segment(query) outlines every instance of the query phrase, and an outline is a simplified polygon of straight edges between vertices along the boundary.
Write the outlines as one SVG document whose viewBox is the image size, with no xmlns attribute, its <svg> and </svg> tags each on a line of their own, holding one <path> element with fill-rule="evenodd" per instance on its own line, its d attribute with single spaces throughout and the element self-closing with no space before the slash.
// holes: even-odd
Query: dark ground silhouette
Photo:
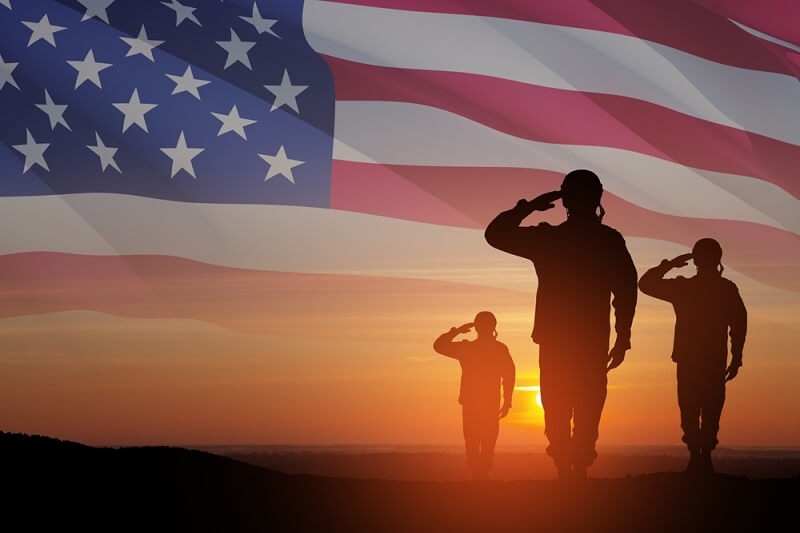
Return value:
<svg viewBox="0 0 800 533">
<path fill-rule="evenodd" d="M 550 480 L 430 482 L 340 478 L 285 474 L 205 451 L 167 447 L 96 448 L 37 436 L 0 433 L 0 452 L 4 489 L 2 520 L 20 530 L 137 531 L 222 531 L 613 531 L 668 531 L 783 530 L 796 519 L 795 507 L 800 477 L 757 479 L 723 473 L 698 483 L 677 472 L 660 472 L 620 478 L 591 478 L 579 484 Z"/>
</svg>

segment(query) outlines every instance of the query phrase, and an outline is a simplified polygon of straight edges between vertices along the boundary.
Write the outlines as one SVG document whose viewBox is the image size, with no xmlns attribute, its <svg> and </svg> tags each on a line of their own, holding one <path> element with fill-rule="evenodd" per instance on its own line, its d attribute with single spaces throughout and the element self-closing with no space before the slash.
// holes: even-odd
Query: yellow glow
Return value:
<svg viewBox="0 0 800 533">
<path fill-rule="evenodd" d="M 515 387 L 515 391 L 516 390 L 528 392 L 536 392 L 535 401 L 539 408 L 543 407 L 542 403 L 540 387 L 538 386 L 519 386 Z"/>
<path fill-rule="evenodd" d="M 514 387 L 515 393 L 513 402 L 514 406 L 512 410 L 509 414 L 509 421 L 515 424 L 541 426 L 543 425 L 543 412 L 541 404 L 540 387 L 537 385 L 522 385 Z"/>
</svg>

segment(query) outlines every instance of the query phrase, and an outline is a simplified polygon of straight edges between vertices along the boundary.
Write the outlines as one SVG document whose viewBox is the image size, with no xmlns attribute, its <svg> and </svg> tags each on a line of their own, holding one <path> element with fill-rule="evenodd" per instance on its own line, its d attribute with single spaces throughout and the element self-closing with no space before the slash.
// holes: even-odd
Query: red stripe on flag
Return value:
<svg viewBox="0 0 800 533">
<path fill-rule="evenodd" d="M 692 0 L 696 3 L 720 15 L 737 21 L 753 29 L 796 45 L 800 47 L 800 3 L 795 0 Z"/>
<path fill-rule="evenodd" d="M 796 177 L 800 146 L 689 116 L 645 101 L 614 95 L 582 92 L 542 87 L 485 76 L 452 72 L 428 71 L 373 66 L 325 56 L 334 74 L 338 101 L 397 101 L 421 104 L 445 110 L 514 136 L 548 143 L 605 146 L 638 152 L 695 168 L 753 177 L 773 183 L 800 199 L 800 181 Z"/>
<path fill-rule="evenodd" d="M 416 183 L 408 180 L 405 171 L 406 167 L 376 164 L 361 163 L 333 160 L 330 205 L 332 209 L 364 213 L 406 220 L 411 220 L 434 224 L 462 227 L 477 228 L 481 226 L 481 222 L 451 205 L 453 198 L 460 195 L 472 196 L 475 192 L 457 188 L 442 195 L 439 191 L 431 193 L 423 179 Z M 461 169 L 443 169 L 442 172 L 451 171 L 456 178 Z"/>
<path fill-rule="evenodd" d="M 227 268 L 169 256 L 142 255 L 130 256 L 101 256 L 40 252 L 0 255 L 0 318 L 66 311 L 87 310 L 134 318 L 169 318 L 198 320 L 239 332 L 280 337 L 312 337 L 392 340 L 408 331 L 397 326 L 402 321 L 412 322 L 420 320 L 420 310 L 439 309 L 444 301 L 453 309 L 477 309 L 479 305 L 495 306 L 505 314 L 529 309 L 530 297 L 521 291 L 438 281 L 367 276 L 294 273 Z M 432 328 L 449 327 L 449 323 Z"/>
<path fill-rule="evenodd" d="M 373 197 L 392 199 L 392 216 L 429 223 L 462 226 L 464 218 L 478 223 L 466 226 L 483 228 L 498 213 L 512 207 L 518 199 L 531 197 L 541 192 L 558 189 L 564 174 L 540 170 L 523 169 L 384 165 L 338 161 L 334 161 L 332 189 L 332 208 L 375 214 L 387 215 L 381 206 L 372 201 Z M 800 291 L 800 280 L 796 274 L 796 265 L 800 263 L 800 237 L 790 232 L 750 222 L 682 217 L 659 213 L 637 206 L 606 191 L 602 202 L 607 212 L 605 222 L 619 230 L 625 236 L 643 237 L 681 244 L 689 248 L 701 237 L 711 236 L 720 241 L 725 251 L 724 262 L 744 274 L 765 284 L 793 291 Z M 419 212 L 415 205 L 423 198 L 441 198 L 442 209 Z M 564 218 L 563 210 L 555 209 L 530 221 L 531 225 L 543 219 L 555 224 Z M 453 216 L 453 211 L 460 212 L 463 216 Z"/>
<path fill-rule="evenodd" d="M 626 0 L 569 0 L 547 1 L 512 0 L 337 0 L 338 3 L 412 11 L 502 18 L 600 31 L 635 37 L 665 45 L 716 62 L 738 67 L 779 73 L 796 77 L 800 75 L 800 65 L 788 59 L 786 48 L 758 38 L 744 31 L 731 21 L 729 17 L 737 21 L 788 41 L 797 43 L 799 30 L 796 22 L 800 19 L 800 4 L 791 0 L 775 0 L 781 5 L 774 10 L 765 9 L 761 3 L 745 0 L 739 3 L 728 0 L 638 0 L 634 2 Z"/>
</svg>

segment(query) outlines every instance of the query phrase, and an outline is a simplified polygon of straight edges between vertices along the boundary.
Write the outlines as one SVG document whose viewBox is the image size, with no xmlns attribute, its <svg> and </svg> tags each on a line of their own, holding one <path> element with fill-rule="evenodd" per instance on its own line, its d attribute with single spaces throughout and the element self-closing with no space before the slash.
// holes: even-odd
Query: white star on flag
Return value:
<svg viewBox="0 0 800 533">
<path fill-rule="evenodd" d="M 252 17 L 240 16 L 240 18 L 251 24 L 257 30 L 259 34 L 268 33 L 278 38 L 281 37 L 271 30 L 271 27 L 278 21 L 274 19 L 266 19 L 262 17 L 258 9 L 256 1 L 253 5 Z"/>
<path fill-rule="evenodd" d="M 21 21 L 25 26 L 32 30 L 32 33 L 28 43 L 28 47 L 39 40 L 42 39 L 56 47 L 54 34 L 59 31 L 66 29 L 66 27 L 58 26 L 50 24 L 49 19 L 47 14 L 44 14 L 39 22 L 27 21 Z"/>
<path fill-rule="evenodd" d="M 160 148 L 166 155 L 172 159 L 171 180 L 180 170 L 184 170 L 196 179 L 192 163 L 192 159 L 205 150 L 202 148 L 191 148 L 187 147 L 183 130 L 181 132 L 175 148 Z"/>
<path fill-rule="evenodd" d="M 187 19 L 199 26 L 202 27 L 202 25 L 193 13 L 196 8 L 184 5 L 177 0 L 170 0 L 170 3 L 164 2 L 160 3 L 176 12 L 176 27 L 180 25 L 183 21 Z"/>
<path fill-rule="evenodd" d="M 23 174 L 27 172 L 34 164 L 37 164 L 49 172 L 49 169 L 43 155 L 44 151 L 49 147 L 49 143 L 37 143 L 28 129 L 26 129 L 27 144 L 13 145 L 14 148 L 25 156 Z"/>
<path fill-rule="evenodd" d="M 217 137 L 227 132 L 235 132 L 241 137 L 246 140 L 245 127 L 256 122 L 255 120 L 248 119 L 240 117 L 238 111 L 237 106 L 233 105 L 232 109 L 227 115 L 215 112 L 210 113 L 222 122 Z"/>
<path fill-rule="evenodd" d="M 176 83 L 176 85 L 171 94 L 173 95 L 182 92 L 188 92 L 200 100 L 198 89 L 200 87 L 210 83 L 210 81 L 198 79 L 194 78 L 191 66 L 187 66 L 186 70 L 183 75 L 179 76 L 178 75 L 166 74 L 166 76 Z"/>
<path fill-rule="evenodd" d="M 292 169 L 295 167 L 304 163 L 304 161 L 296 160 L 288 158 L 283 145 L 281 145 L 278 151 L 274 156 L 270 155 L 258 154 L 270 167 L 267 173 L 264 182 L 278 175 L 282 175 L 288 179 L 291 183 L 295 183 Z"/>
<path fill-rule="evenodd" d="M 248 54 L 248 51 L 257 43 L 246 41 L 241 41 L 240 39 L 233 29 L 230 29 L 231 39 L 228 41 L 215 41 L 218 45 L 225 49 L 228 54 L 224 67 L 226 69 L 236 62 L 240 62 L 249 69 L 252 70 Z"/>
<path fill-rule="evenodd" d="M 108 24 L 109 20 L 106 10 L 115 0 L 78 0 L 78 2 L 84 6 L 85 12 L 81 20 L 82 22 L 87 20 L 94 16 L 96 16 Z"/>
<path fill-rule="evenodd" d="M 134 89 L 131 97 L 128 103 L 113 103 L 112 105 L 124 114 L 123 133 L 133 124 L 137 125 L 146 132 L 148 132 L 144 114 L 150 111 L 158 105 L 156 104 L 141 103 L 138 93 L 138 89 Z"/>
<path fill-rule="evenodd" d="M 10 0 L 0 0 L 0 4 L 4 5 L 5 6 L 9 9 L 12 9 L 10 2 Z"/>
<path fill-rule="evenodd" d="M 273 111 L 283 105 L 287 105 L 296 112 L 300 113 L 296 99 L 298 95 L 309 87 L 306 85 L 292 85 L 287 69 L 284 69 L 283 77 L 280 85 L 265 85 L 263 86 L 274 95 L 275 99 L 270 110 Z"/>
<path fill-rule="evenodd" d="M 162 44 L 165 41 L 153 40 L 149 40 L 144 24 L 142 25 L 138 36 L 134 38 L 130 37 L 120 37 L 120 39 L 127 43 L 130 47 L 125 57 L 140 54 L 146 57 L 152 62 L 154 62 L 154 58 L 152 53 L 152 49 Z"/>
<path fill-rule="evenodd" d="M 36 104 L 37 107 L 47 114 L 50 122 L 51 128 L 53 131 L 57 125 L 60 124 L 70 131 L 72 130 L 63 117 L 64 112 L 68 106 L 64 105 L 55 104 L 45 88 L 45 104 Z"/>
<path fill-rule="evenodd" d="M 120 173 L 122 173 L 114 159 L 114 156 L 118 149 L 118 148 L 105 146 L 97 132 L 95 132 L 96 140 L 97 145 L 87 145 L 87 147 L 99 157 L 101 165 L 103 171 L 105 171 L 108 166 L 112 167 Z"/>
<path fill-rule="evenodd" d="M 84 59 L 80 61 L 76 60 L 66 62 L 78 71 L 75 87 L 76 90 L 84 81 L 90 81 L 95 84 L 98 88 L 102 88 L 99 76 L 99 72 L 111 66 L 110 63 L 96 62 L 91 48 Z"/>
<path fill-rule="evenodd" d="M 8 83 L 19 90 L 19 87 L 13 77 L 12 73 L 19 63 L 13 62 L 5 62 L 0 54 L 0 90 Z"/>
</svg>

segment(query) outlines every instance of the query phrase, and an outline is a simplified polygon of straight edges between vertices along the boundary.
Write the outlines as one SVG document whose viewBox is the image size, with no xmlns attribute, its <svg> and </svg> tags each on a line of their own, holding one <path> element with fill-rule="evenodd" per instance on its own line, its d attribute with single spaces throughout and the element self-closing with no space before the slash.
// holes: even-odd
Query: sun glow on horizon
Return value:
<svg viewBox="0 0 800 533">
<path fill-rule="evenodd" d="M 515 396 L 514 394 L 513 406 L 508 417 L 510 422 L 516 425 L 527 426 L 543 427 L 544 421 L 544 412 L 542 407 L 540 387 L 537 385 L 519 385 L 514 387 Z"/>
<path fill-rule="evenodd" d="M 533 385 L 531 386 L 515 386 L 514 389 L 516 391 L 533 392 L 537 392 L 536 393 L 535 401 L 539 408 L 543 408 L 542 404 L 540 386 Z"/>
</svg>

